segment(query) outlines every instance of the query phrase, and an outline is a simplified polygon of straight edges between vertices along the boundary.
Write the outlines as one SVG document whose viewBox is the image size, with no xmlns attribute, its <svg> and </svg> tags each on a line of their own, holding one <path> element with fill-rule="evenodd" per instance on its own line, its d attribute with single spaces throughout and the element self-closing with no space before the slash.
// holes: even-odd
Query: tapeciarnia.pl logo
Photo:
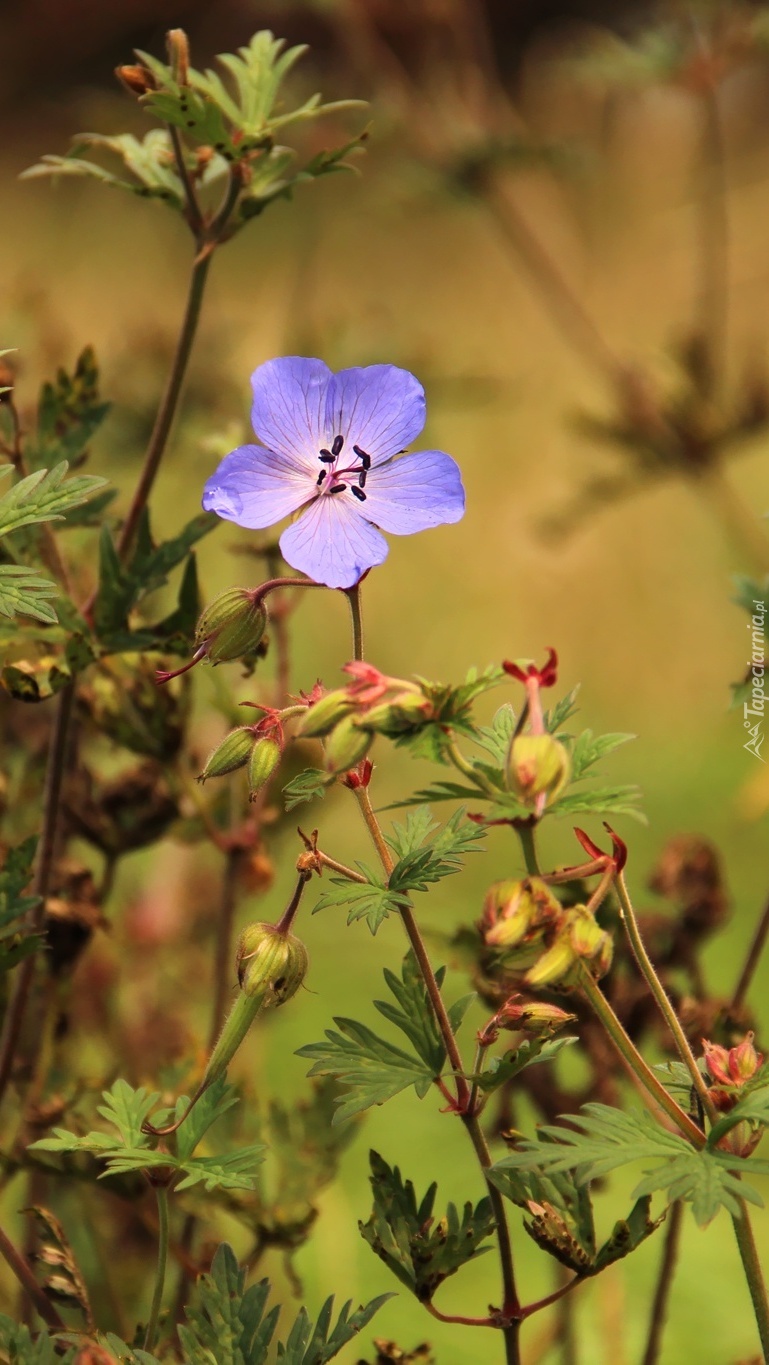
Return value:
<svg viewBox="0 0 769 1365">
<path fill-rule="evenodd" d="M 765 688 L 766 669 L 765 646 L 765 625 L 766 601 L 753 599 L 754 610 L 747 627 L 751 632 L 751 655 L 747 675 L 751 690 L 749 698 L 743 702 L 743 724 L 748 733 L 748 738 L 743 747 L 763 762 L 767 761 L 761 755 L 761 748 L 765 737 L 763 730 L 766 697 Z"/>
</svg>

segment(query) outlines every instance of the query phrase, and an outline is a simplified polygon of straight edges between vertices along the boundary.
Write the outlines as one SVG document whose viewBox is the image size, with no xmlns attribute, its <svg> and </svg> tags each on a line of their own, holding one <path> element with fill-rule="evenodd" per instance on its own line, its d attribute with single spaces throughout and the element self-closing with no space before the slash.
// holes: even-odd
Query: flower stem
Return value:
<svg viewBox="0 0 769 1365">
<path fill-rule="evenodd" d="M 580 978 L 580 987 L 628 1069 L 640 1082 L 681 1132 L 698 1148 L 705 1146 L 705 1136 L 689 1116 L 684 1112 L 665 1088 L 637 1050 L 608 1001 L 587 969 L 583 967 Z"/>
<path fill-rule="evenodd" d="M 757 1323 L 764 1359 L 769 1362 L 769 1304 L 766 1287 L 746 1203 L 741 1199 L 741 1211 L 739 1216 L 733 1214 L 732 1221 Z"/>
<path fill-rule="evenodd" d="M 66 767 L 69 744 L 69 727 L 75 695 L 74 683 L 70 683 L 59 693 L 46 771 L 42 827 L 32 888 L 33 894 L 40 898 L 31 913 L 29 927 L 33 933 L 39 933 L 43 927 L 50 882 L 55 857 L 60 800 Z M 14 992 L 5 1015 L 0 1043 L 0 1103 L 8 1085 L 36 965 L 37 954 L 31 954 L 20 966 Z"/>
<path fill-rule="evenodd" d="M 535 830 L 536 826 L 534 822 L 526 821 L 515 826 L 519 839 L 527 873 L 530 876 L 540 876 L 540 869 L 536 850 L 535 837 Z"/>
<path fill-rule="evenodd" d="M 746 995 L 749 989 L 769 935 L 769 899 L 766 904 L 752 940 L 750 947 L 733 994 L 730 1007 L 732 1011 L 738 1011 L 742 1006 Z"/>
<path fill-rule="evenodd" d="M 232 932 L 237 904 L 237 886 L 243 851 L 234 846 L 226 852 L 222 876 L 221 897 L 216 944 L 216 957 L 214 969 L 214 1001 L 211 1017 L 208 1049 L 212 1050 L 222 1027 L 230 986 Z"/>
<path fill-rule="evenodd" d="M 712 1123 L 718 1122 L 718 1115 L 705 1082 L 679 1020 L 647 952 L 640 933 L 623 874 L 619 872 L 615 882 L 616 890 L 620 902 L 622 919 L 638 966 L 648 985 L 663 1017 L 672 1034 L 682 1060 L 690 1073 L 693 1085 L 705 1112 Z"/>
<path fill-rule="evenodd" d="M 196 254 L 191 273 L 184 316 L 171 369 L 145 455 L 143 466 L 128 514 L 122 527 L 117 547 L 119 557 L 124 563 L 131 550 L 141 517 L 148 502 L 162 459 L 178 404 L 198 324 L 207 277 L 216 243 L 211 242 L 204 245 Z"/>
<path fill-rule="evenodd" d="M 660 1264 L 655 1292 L 649 1319 L 648 1335 L 642 1365 L 657 1365 L 660 1351 L 671 1289 L 677 1261 L 684 1208 L 683 1201 L 679 1199 L 672 1204 L 669 1213 L 662 1258 Z"/>
<path fill-rule="evenodd" d="M 457 1107 L 482 1169 L 495 1219 L 503 1288 L 502 1316 L 508 1320 L 502 1330 L 505 1343 L 506 1365 L 519 1365 L 520 1303 L 516 1288 L 513 1255 L 503 1198 L 487 1174 L 492 1163 L 488 1147 L 477 1117 L 470 1110 L 470 1090 L 463 1074 L 463 1065 L 454 1034 L 436 978 L 411 907 L 404 902 L 400 908 L 401 918 L 424 983 L 454 1076 L 457 1092 Z M 353 791 L 387 877 L 392 873 L 394 863 L 372 806 L 368 788 L 360 786 Z"/>
<path fill-rule="evenodd" d="M 17 1249 L 0 1227 L 0 1254 L 6 1262 L 42 1320 L 54 1331 L 64 1331 L 66 1326 L 55 1307 L 48 1299 L 42 1288 L 38 1283 L 26 1258 Z"/>
<path fill-rule="evenodd" d="M 169 1224 L 168 1213 L 168 1191 L 166 1186 L 156 1186 L 159 1227 L 157 1267 L 155 1285 L 149 1320 L 147 1326 L 144 1341 L 144 1350 L 148 1352 L 153 1350 L 156 1340 L 167 1265 Z"/>
<path fill-rule="evenodd" d="M 349 603 L 351 616 L 353 643 L 353 660 L 362 661 L 364 656 L 362 611 L 361 604 L 360 582 L 353 587 L 344 591 Z"/>
</svg>

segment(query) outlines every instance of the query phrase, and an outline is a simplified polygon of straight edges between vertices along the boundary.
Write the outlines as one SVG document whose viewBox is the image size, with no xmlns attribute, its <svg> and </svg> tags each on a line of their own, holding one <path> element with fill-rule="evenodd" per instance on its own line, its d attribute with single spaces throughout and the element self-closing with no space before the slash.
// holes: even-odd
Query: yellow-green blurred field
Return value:
<svg viewBox="0 0 769 1365">
<path fill-rule="evenodd" d="M 705 953 L 713 993 L 729 994 L 769 886 L 767 851 L 768 768 L 745 751 L 741 717 L 728 703 L 749 658 L 746 618 L 732 603 L 732 574 L 746 568 L 741 551 L 696 485 L 671 477 L 592 515 L 555 539 L 542 536 L 542 521 L 561 509 L 590 473 L 616 459 L 576 431 L 576 411 L 606 411 L 606 387 L 564 342 L 527 275 L 478 204 L 449 195 L 411 154 L 410 140 L 375 103 L 368 149 L 356 175 L 336 176 L 277 206 L 217 257 L 193 365 L 187 414 L 177 427 L 154 499 L 156 532 L 172 533 L 198 509 L 202 484 L 220 456 L 248 433 L 249 373 L 268 357 L 297 352 L 322 356 L 333 368 L 385 360 L 410 368 L 424 381 L 429 405 L 425 445 L 449 451 L 463 467 L 468 511 L 460 525 L 392 542 L 389 561 L 365 585 L 367 656 L 388 673 L 457 680 L 469 666 L 559 649 L 563 689 L 581 683 L 581 718 L 597 730 L 628 730 L 639 736 L 606 765 L 609 778 L 642 785 L 648 827 L 616 821 L 630 845 L 629 880 L 640 905 L 654 904 L 645 880 L 666 837 L 685 830 L 712 837 L 724 856 L 734 912 L 727 930 Z M 112 129 L 127 117 L 122 98 L 79 87 L 64 106 L 12 117 L 1 158 L 3 221 L 2 344 L 19 347 L 20 385 L 29 400 L 42 376 L 93 342 L 115 407 L 94 454 L 93 467 L 130 489 L 182 304 L 190 252 L 183 230 L 163 209 L 89 185 L 17 182 L 17 171 L 85 126 Z M 689 327 L 698 291 L 697 122 L 691 94 L 671 87 L 628 94 L 605 128 L 597 102 L 561 67 L 558 45 L 527 56 L 517 96 L 522 115 L 541 137 L 583 139 L 587 149 L 561 177 L 533 170 L 510 181 L 520 208 L 619 353 L 667 374 L 670 344 Z M 311 1310 L 331 1291 L 361 1300 L 394 1287 L 356 1230 L 368 1213 L 367 1150 L 372 1145 L 422 1187 L 435 1177 L 442 1198 L 480 1197 L 479 1181 L 461 1128 L 409 1092 L 365 1120 L 296 1266 Z M 205 938 L 188 955 L 185 897 L 202 924 L 205 893 L 217 894 L 213 857 L 167 842 L 154 852 L 125 859 L 113 902 L 114 923 L 98 952 L 119 963 L 125 907 L 154 906 L 164 927 L 132 979 L 118 982 L 127 1027 L 171 997 L 184 1034 L 203 1046 L 208 995 Z M 755 59 L 733 72 L 721 89 L 729 181 L 729 380 L 765 355 L 769 326 L 769 66 Z M 312 961 L 307 990 L 250 1040 L 239 1068 L 264 1093 L 298 1094 L 306 1070 L 294 1049 L 319 1038 L 335 1013 L 371 1020 L 383 967 L 398 962 L 405 944 L 392 919 L 373 937 L 327 911 L 301 925 Z M 755 1329 L 729 1220 L 723 1215 L 704 1233 L 688 1217 L 662 1362 L 729 1365 L 756 1355 Z M 632 1258 L 577 1294 L 581 1363 L 634 1365 L 640 1356 L 661 1244 L 653 1238 Z M 378 1336 L 433 1343 L 441 1365 L 493 1365 L 500 1348 L 481 1334 L 441 1326 L 401 1292 L 341 1359 L 352 1365 Z M 308 594 L 292 621 L 294 685 L 334 684 L 350 650 L 346 603 L 332 594 Z M 514 839 L 502 829 L 465 871 L 423 901 L 428 932 L 477 918 L 485 884 L 519 869 Z M 254 582 L 258 562 L 232 553 L 249 535 L 224 523 L 199 549 L 205 595 L 237 582 Z M 323 805 L 296 811 L 304 827 L 319 825 L 325 847 L 347 861 L 366 854 L 365 839 L 341 791 Z M 758 519 L 769 509 L 769 433 L 731 462 L 725 477 Z M 482 1312 L 498 1291 L 496 1259 L 489 1253 L 442 1291 L 452 1312 Z M 277 841 L 275 881 L 264 897 L 244 900 L 238 919 L 277 917 L 293 884 L 296 844 L 289 831 Z M 429 774 L 379 741 L 377 802 L 396 800 Z M 203 755 L 224 729 L 212 677 L 199 679 L 195 742 Z M 545 1295 L 552 1285 L 515 1212 L 512 1217 L 525 1297 Z M 542 838 L 546 863 L 569 862 L 576 852 L 568 826 L 553 824 Z M 751 1000 L 769 1044 L 768 968 L 763 964 Z M 524 1333 L 524 1359 L 548 1359 L 533 1350 L 546 1315 Z M 333 93 L 356 94 L 355 74 L 340 64 Z M 292 1291 L 278 1256 L 263 1265 L 286 1296 Z M 769 1216 L 758 1212 L 754 1225 L 769 1263 Z M 9 1228 L 18 1226 L 13 1183 L 4 1198 Z M 97 1038 L 87 1062 L 98 1072 L 104 1061 Z M 240 40 L 263 20 L 257 3 Z"/>
</svg>

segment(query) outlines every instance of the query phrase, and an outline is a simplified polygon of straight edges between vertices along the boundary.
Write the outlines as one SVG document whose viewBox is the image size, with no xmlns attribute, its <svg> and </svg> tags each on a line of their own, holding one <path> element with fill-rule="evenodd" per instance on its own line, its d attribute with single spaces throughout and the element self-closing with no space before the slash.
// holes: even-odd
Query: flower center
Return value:
<svg viewBox="0 0 769 1365">
<path fill-rule="evenodd" d="M 339 468 L 339 460 L 344 444 L 344 437 L 340 434 L 334 438 L 330 449 L 322 448 L 319 453 L 319 459 L 323 467 L 318 475 L 316 483 L 322 494 L 337 495 L 349 490 L 358 501 L 362 502 L 366 500 L 365 486 L 372 461 L 371 457 L 356 444 L 352 447 L 355 458 L 361 463 Z M 352 476 L 353 483 L 344 482 L 341 476 Z"/>
</svg>

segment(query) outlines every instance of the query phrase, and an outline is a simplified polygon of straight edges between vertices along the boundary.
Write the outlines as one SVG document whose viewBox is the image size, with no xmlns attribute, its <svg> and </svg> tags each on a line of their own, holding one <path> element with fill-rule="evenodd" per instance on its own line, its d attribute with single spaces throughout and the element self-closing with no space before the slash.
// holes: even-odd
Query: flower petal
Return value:
<svg viewBox="0 0 769 1365">
<path fill-rule="evenodd" d="M 227 455 L 205 485 L 202 502 L 203 508 L 245 528 L 260 529 L 270 526 L 296 510 L 313 495 L 313 486 L 306 473 L 284 457 L 256 445 L 245 445 Z"/>
<path fill-rule="evenodd" d="M 327 431 L 327 391 L 333 374 L 321 360 L 298 357 L 281 357 L 267 362 L 258 367 L 251 378 L 253 392 L 252 425 L 259 440 L 272 451 L 278 452 L 298 468 L 319 470 L 318 453 L 334 436 Z"/>
<path fill-rule="evenodd" d="M 391 365 L 380 364 L 367 367 L 346 369 L 333 376 L 327 392 L 326 407 L 327 427 L 332 436 L 342 433 L 346 444 L 344 459 L 352 455 L 350 447 L 357 445 L 371 457 L 375 465 L 399 452 L 416 439 L 423 429 L 425 421 L 425 398 L 423 388 L 410 372 Z"/>
<path fill-rule="evenodd" d="M 318 582 L 333 588 L 349 588 L 355 585 L 366 570 L 383 562 L 388 554 L 387 544 L 377 530 L 364 519 L 348 498 L 348 492 L 335 496 L 320 496 L 280 537 L 280 546 L 283 556 L 291 566 Z"/>
<path fill-rule="evenodd" d="M 465 499 L 459 467 L 451 457 L 439 451 L 428 451 L 412 454 L 380 466 L 369 476 L 366 486 L 367 501 L 361 505 L 362 515 L 389 533 L 406 535 L 443 524 L 459 522 L 465 511 Z"/>
</svg>

